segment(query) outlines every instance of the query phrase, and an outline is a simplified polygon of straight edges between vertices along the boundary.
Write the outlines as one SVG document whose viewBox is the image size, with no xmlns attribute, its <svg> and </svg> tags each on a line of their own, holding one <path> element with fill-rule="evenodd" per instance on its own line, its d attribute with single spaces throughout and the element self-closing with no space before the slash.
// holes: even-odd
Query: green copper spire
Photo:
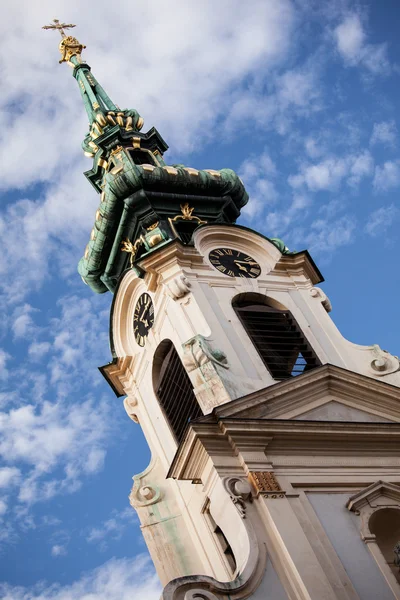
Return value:
<svg viewBox="0 0 400 600">
<path fill-rule="evenodd" d="M 61 54 L 60 63 L 67 62 L 73 69 L 73 76 L 77 80 L 89 122 L 89 131 L 82 144 L 85 154 L 93 158 L 100 149 L 95 140 L 113 128 L 121 129 L 133 133 L 140 130 L 143 125 L 143 119 L 135 109 L 127 109 L 121 110 L 110 98 L 91 72 L 90 66 L 81 60 L 82 49 L 87 48 L 73 36 L 65 34 L 65 30 L 74 27 L 76 25 L 61 23 L 55 18 L 53 24 L 44 26 L 43 29 L 59 30 L 62 38 L 58 48 Z"/>
<path fill-rule="evenodd" d="M 192 234 L 197 227 L 220 223 L 234 224 L 248 200 L 248 195 L 238 175 L 230 169 L 215 170 L 211 169 L 199 170 L 181 165 L 166 165 L 163 156 L 168 146 L 154 127 L 142 134 L 143 120 L 135 109 L 118 109 L 92 74 L 90 68 L 80 57 L 85 46 L 74 37 L 65 34 L 65 30 L 76 26 L 55 21 L 44 29 L 60 30 L 61 38 L 59 46 L 61 62 L 67 62 L 73 69 L 73 75 L 78 83 L 89 122 L 89 130 L 82 144 L 85 154 L 93 158 L 93 167 L 84 174 L 101 196 L 90 238 L 78 267 L 81 277 L 95 292 L 115 291 L 120 278 L 126 269 L 135 268 L 139 277 L 144 275 L 137 263 L 147 254 L 161 249 L 169 243 L 192 244 Z"/>
</svg>

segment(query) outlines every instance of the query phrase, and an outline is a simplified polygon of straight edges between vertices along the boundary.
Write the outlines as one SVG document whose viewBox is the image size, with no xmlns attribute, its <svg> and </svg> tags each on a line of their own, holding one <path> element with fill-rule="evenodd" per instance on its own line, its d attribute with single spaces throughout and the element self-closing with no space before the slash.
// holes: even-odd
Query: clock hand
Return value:
<svg viewBox="0 0 400 600">
<path fill-rule="evenodd" d="M 237 265 L 239 269 L 246 272 L 247 274 L 247 270 L 246 267 L 245 267 L 240 264 Z M 237 262 L 236 260 L 235 263 Z"/>
<path fill-rule="evenodd" d="M 234 260 L 234 261 L 236 264 L 241 263 L 249 265 L 254 265 L 258 264 L 257 262 L 253 261 L 244 261 Z"/>
</svg>

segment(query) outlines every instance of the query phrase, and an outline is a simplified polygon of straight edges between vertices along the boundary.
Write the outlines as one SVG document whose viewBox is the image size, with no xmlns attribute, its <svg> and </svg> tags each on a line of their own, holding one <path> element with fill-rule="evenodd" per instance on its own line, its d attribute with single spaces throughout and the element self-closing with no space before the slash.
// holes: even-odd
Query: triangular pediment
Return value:
<svg viewBox="0 0 400 600">
<path fill-rule="evenodd" d="M 347 503 L 347 508 L 355 512 L 359 512 L 363 507 L 367 505 L 373 508 L 386 507 L 393 505 L 398 507 L 400 503 L 400 486 L 398 485 L 379 480 L 350 497 Z"/>
<path fill-rule="evenodd" d="M 216 408 L 214 413 L 221 418 L 230 417 L 248 419 L 273 419 L 336 422 L 400 422 L 400 388 L 332 365 L 325 365 L 298 377 L 274 385 Z"/>
<path fill-rule="evenodd" d="M 375 413 L 375 414 L 354 407 L 349 404 L 345 404 L 338 399 L 330 400 L 328 399 L 315 408 L 303 412 L 291 418 L 298 420 L 325 421 L 361 422 L 389 422 L 394 420 L 387 418 Z"/>
</svg>

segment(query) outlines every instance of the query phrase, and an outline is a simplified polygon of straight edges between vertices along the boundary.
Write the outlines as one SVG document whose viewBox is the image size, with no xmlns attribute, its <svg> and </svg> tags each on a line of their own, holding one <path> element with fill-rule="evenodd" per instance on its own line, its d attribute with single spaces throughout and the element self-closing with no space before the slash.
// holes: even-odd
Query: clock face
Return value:
<svg viewBox="0 0 400 600">
<path fill-rule="evenodd" d="M 222 273 L 231 277 L 257 278 L 261 273 L 261 266 L 252 257 L 239 251 L 227 248 L 220 248 L 212 250 L 209 254 L 209 259 L 212 265 Z"/>
<path fill-rule="evenodd" d="M 150 330 L 154 323 L 154 306 L 149 294 L 143 293 L 139 298 L 135 306 L 133 323 L 135 339 L 139 346 L 144 346 Z"/>
</svg>

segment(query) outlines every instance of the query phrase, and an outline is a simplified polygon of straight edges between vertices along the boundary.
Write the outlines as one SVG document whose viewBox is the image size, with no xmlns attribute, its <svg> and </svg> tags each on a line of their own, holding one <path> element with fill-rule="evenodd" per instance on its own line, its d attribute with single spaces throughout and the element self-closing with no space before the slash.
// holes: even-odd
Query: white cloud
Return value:
<svg viewBox="0 0 400 600">
<path fill-rule="evenodd" d="M 323 218 L 318 219 L 311 223 L 307 230 L 300 228 L 295 229 L 292 233 L 293 241 L 296 247 L 306 248 L 312 253 L 323 255 L 325 258 L 329 258 L 335 250 L 352 243 L 355 239 L 355 234 L 357 223 L 355 218 L 351 215 L 345 215 L 335 220 Z"/>
<path fill-rule="evenodd" d="M 343 58 L 351 62 L 358 62 L 365 42 L 365 35 L 361 21 L 358 15 L 353 14 L 346 17 L 344 21 L 336 28 L 334 33 L 338 49 Z"/>
<path fill-rule="evenodd" d="M 399 185 L 400 185 L 400 159 L 395 161 L 389 161 L 385 162 L 382 166 L 376 166 L 373 184 L 374 189 L 379 192 L 386 191 Z"/>
<path fill-rule="evenodd" d="M 372 176 L 373 172 L 374 162 L 370 152 L 366 150 L 355 154 L 350 154 L 342 156 L 331 156 L 315 164 L 311 164 L 304 163 L 300 168 L 299 173 L 289 176 L 288 180 L 290 185 L 295 189 L 305 186 L 311 191 L 315 192 L 323 190 L 336 190 L 345 179 L 350 186 L 357 186 L 364 177 Z"/>
<path fill-rule="evenodd" d="M 361 65 L 373 74 L 385 74 L 389 72 L 390 66 L 387 56 L 387 48 L 386 44 L 370 44 L 366 43 L 366 34 L 360 17 L 356 12 L 348 15 L 334 30 L 334 37 L 338 52 L 344 60 L 347 65 L 352 66 Z"/>
<path fill-rule="evenodd" d="M 161 589 L 160 583 L 148 558 L 143 556 L 139 556 L 133 559 L 123 558 L 113 558 L 99 567 L 82 575 L 79 580 L 69 585 L 49 584 L 41 583 L 31 588 L 0 584 L 0 595 L 3 600 L 132 600 L 132 598 L 146 598 L 146 600 L 159 600 Z"/>
<path fill-rule="evenodd" d="M 8 373 L 9 375 L 6 365 L 7 365 L 7 361 L 11 358 L 9 354 L 2 349 L 0 347 L 0 380 L 4 380 L 8 378 Z"/>
<path fill-rule="evenodd" d="M 64 556 L 67 554 L 67 550 L 65 546 L 59 545 L 58 546 L 57 544 L 52 546 L 51 551 L 52 556 L 56 557 L 60 556 Z"/>
<path fill-rule="evenodd" d="M 280 135 L 288 134 L 293 123 L 299 118 L 306 117 L 321 110 L 322 102 L 321 98 L 322 94 L 321 85 L 319 78 L 319 66 L 317 62 L 311 60 L 304 65 L 287 71 L 273 77 L 270 84 L 271 90 L 269 94 L 261 93 L 257 87 L 244 90 L 239 90 L 232 94 L 230 104 L 225 123 L 225 129 L 229 132 L 237 130 L 238 124 L 254 122 L 262 128 L 276 130 Z"/>
<path fill-rule="evenodd" d="M 12 328 L 15 338 L 27 338 L 32 336 L 36 329 L 31 314 L 34 312 L 38 312 L 30 305 L 26 303 L 21 306 L 16 308 L 14 312 L 14 320 L 12 326 Z"/>
<path fill-rule="evenodd" d="M 0 499 L 0 517 L 2 517 L 7 511 L 8 507 L 6 502 L 4 499 Z"/>
<path fill-rule="evenodd" d="M 4 467 L 0 469 L 0 488 L 7 488 L 12 485 L 13 485 L 19 480 L 21 473 L 19 469 L 14 467 Z"/>
<path fill-rule="evenodd" d="M 394 203 L 386 207 L 382 207 L 374 211 L 370 214 L 367 222 L 365 228 L 366 232 L 373 237 L 383 235 L 400 215 L 399 209 L 394 206 Z"/>
<path fill-rule="evenodd" d="M 278 194 L 273 180 L 276 178 L 277 172 L 275 165 L 268 153 L 265 151 L 259 156 L 255 157 L 253 156 L 244 161 L 240 167 L 239 174 L 245 185 L 250 197 L 250 202 L 246 205 L 242 211 L 243 215 L 248 216 L 250 219 L 260 214 L 264 207 L 275 203 L 278 197 Z"/>
<path fill-rule="evenodd" d="M 390 121 L 385 121 L 378 123 L 374 123 L 373 130 L 371 137 L 370 144 L 372 145 L 380 143 L 386 146 L 394 146 L 396 142 L 397 138 L 397 128 L 394 120 Z"/>
<path fill-rule="evenodd" d="M 44 526 L 53 527 L 57 526 L 61 524 L 61 520 L 56 517 L 55 517 L 52 515 L 44 515 L 42 518 L 42 523 Z"/>
<path fill-rule="evenodd" d="M 372 175 L 374 168 L 374 161 L 371 155 L 367 149 L 365 151 L 356 156 L 352 157 L 351 156 L 349 170 L 350 168 L 350 176 L 348 180 L 349 185 L 353 186 L 357 186 L 364 177 L 368 177 Z"/>
<path fill-rule="evenodd" d="M 29 346 L 28 351 L 28 353 L 32 360 L 37 361 L 41 360 L 42 357 L 50 351 L 51 345 L 49 342 L 34 342 Z"/>
<path fill-rule="evenodd" d="M 310 158 L 314 159 L 319 157 L 326 152 L 325 148 L 319 139 L 315 139 L 315 137 L 310 136 L 305 139 L 304 146 L 306 151 Z"/>
<path fill-rule="evenodd" d="M 354 234 L 356 227 L 356 221 L 352 216 L 347 215 L 335 221 L 329 221 L 322 219 L 315 221 L 311 226 L 311 231 L 308 237 L 310 250 L 313 250 L 326 253 L 331 253 L 338 248 L 342 247 L 351 243 L 354 239 Z"/>
<path fill-rule="evenodd" d="M 307 210 L 311 203 L 312 202 L 310 197 L 303 194 L 294 194 L 291 205 L 286 210 L 270 212 L 269 211 L 266 217 L 266 227 L 270 237 L 280 237 L 285 234 L 288 227 L 296 220 L 301 218 L 304 219 L 307 214 Z"/>
<path fill-rule="evenodd" d="M 110 518 L 103 522 L 99 527 L 95 527 L 90 530 L 87 535 L 86 540 L 89 543 L 96 543 L 101 550 L 105 550 L 107 546 L 107 542 L 110 540 L 116 540 L 120 539 L 124 531 L 127 527 L 131 527 L 134 522 L 137 521 L 137 516 L 134 510 L 130 506 L 124 510 L 119 512 L 114 510 Z"/>
<path fill-rule="evenodd" d="M 103 402 L 86 400 L 80 404 L 68 406 L 62 403 L 45 403 L 39 408 L 28 405 L 0 413 L 0 455 L 6 464 L 21 463 L 29 470 L 20 483 L 19 501 L 27 504 L 50 498 L 58 493 L 75 490 L 84 474 L 91 473 L 101 468 L 104 455 L 104 444 L 109 432 L 108 417 L 108 408 Z M 48 476 L 56 466 L 64 468 L 64 476 L 60 479 L 48 479 Z M 92 453 L 96 452 L 96 460 L 93 464 Z"/>
</svg>

